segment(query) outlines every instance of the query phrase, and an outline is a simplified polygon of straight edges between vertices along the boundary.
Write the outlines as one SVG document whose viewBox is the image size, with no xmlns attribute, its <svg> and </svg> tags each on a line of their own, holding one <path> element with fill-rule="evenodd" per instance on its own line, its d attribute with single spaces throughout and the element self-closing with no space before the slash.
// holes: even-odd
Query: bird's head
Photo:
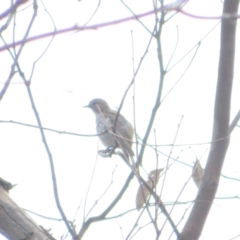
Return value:
<svg viewBox="0 0 240 240">
<path fill-rule="evenodd" d="M 87 106 L 84 106 L 90 108 L 95 113 L 104 112 L 110 109 L 106 101 L 102 99 L 98 98 L 91 100 Z"/>
</svg>

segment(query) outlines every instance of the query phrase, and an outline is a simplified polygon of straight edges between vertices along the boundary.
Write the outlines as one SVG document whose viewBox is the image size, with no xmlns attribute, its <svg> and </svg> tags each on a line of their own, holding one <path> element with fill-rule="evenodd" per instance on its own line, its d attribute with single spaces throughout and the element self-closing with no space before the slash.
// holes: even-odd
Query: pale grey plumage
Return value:
<svg viewBox="0 0 240 240">
<path fill-rule="evenodd" d="M 89 107 L 95 113 L 96 119 L 96 130 L 99 135 L 105 131 L 107 132 L 99 136 L 101 141 L 106 147 L 111 148 L 116 148 L 116 147 L 120 148 L 127 157 L 133 157 L 134 153 L 131 147 L 133 138 L 134 132 L 133 126 L 120 114 L 119 114 L 115 128 L 115 135 L 110 132 L 113 130 L 117 113 L 117 111 L 111 109 L 105 100 L 97 98 L 92 100 L 86 107 Z"/>
</svg>

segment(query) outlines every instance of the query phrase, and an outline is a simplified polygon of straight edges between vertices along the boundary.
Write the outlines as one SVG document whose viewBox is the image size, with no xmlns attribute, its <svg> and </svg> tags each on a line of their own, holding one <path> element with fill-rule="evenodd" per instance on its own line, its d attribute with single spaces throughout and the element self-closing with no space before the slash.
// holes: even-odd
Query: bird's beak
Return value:
<svg viewBox="0 0 240 240">
<path fill-rule="evenodd" d="M 83 106 L 83 108 L 89 108 L 89 105 L 85 105 L 87 106 Z"/>
</svg>

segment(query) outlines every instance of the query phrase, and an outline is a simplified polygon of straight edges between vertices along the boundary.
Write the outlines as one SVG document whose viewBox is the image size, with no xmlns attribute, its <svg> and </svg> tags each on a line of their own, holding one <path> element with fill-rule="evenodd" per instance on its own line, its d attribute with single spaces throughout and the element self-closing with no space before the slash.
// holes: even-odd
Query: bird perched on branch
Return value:
<svg viewBox="0 0 240 240">
<path fill-rule="evenodd" d="M 133 138 L 134 132 L 133 126 L 119 113 L 118 117 L 116 122 L 117 111 L 111 109 L 105 100 L 98 98 L 91 100 L 86 107 L 91 108 L 94 113 L 96 117 L 96 130 L 102 143 L 108 148 L 104 151 L 100 151 L 102 152 L 112 154 L 116 148 L 120 148 L 122 151 L 126 160 L 129 161 L 129 157 L 133 160 L 134 153 L 131 147 Z"/>
</svg>

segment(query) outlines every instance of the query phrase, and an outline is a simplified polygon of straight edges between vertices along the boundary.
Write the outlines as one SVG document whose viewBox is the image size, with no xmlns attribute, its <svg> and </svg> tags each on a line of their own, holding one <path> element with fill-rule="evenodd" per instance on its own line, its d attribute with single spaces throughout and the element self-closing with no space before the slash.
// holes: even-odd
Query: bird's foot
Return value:
<svg viewBox="0 0 240 240">
<path fill-rule="evenodd" d="M 99 150 L 98 153 L 101 157 L 108 158 L 106 157 L 111 157 L 115 149 L 114 147 L 110 147 L 112 148 L 107 148 L 104 150 Z"/>
</svg>

